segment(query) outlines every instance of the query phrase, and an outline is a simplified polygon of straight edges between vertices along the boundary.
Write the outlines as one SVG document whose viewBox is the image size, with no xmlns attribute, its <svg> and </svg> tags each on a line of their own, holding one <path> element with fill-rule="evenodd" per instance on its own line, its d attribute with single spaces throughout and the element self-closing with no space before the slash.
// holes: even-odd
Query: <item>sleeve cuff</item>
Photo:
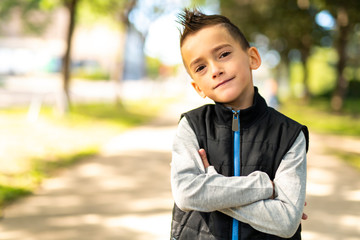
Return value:
<svg viewBox="0 0 360 240">
<path fill-rule="evenodd" d="M 206 173 L 211 175 L 216 174 L 217 174 L 217 172 L 214 167 L 215 166 L 209 166 L 209 167 L 205 169 Z"/>
</svg>

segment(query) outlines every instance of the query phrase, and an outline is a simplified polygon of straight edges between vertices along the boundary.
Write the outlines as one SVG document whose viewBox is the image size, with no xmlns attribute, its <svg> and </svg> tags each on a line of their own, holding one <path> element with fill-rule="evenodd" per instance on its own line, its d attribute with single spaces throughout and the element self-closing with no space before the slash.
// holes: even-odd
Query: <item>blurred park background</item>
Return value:
<svg viewBox="0 0 360 240">
<path fill-rule="evenodd" d="M 32 228 L 21 221 L 21 214 L 28 216 L 26 223 L 32 222 L 31 214 L 19 203 L 27 196 L 37 196 L 55 177 L 64 185 L 66 170 L 85 168 L 98 177 L 103 177 L 98 164 L 103 162 L 119 168 L 118 176 L 106 182 L 106 186 L 119 191 L 108 199 L 128 192 L 127 198 L 118 201 L 136 201 L 135 208 L 159 209 L 162 214 L 146 218 L 139 224 L 130 209 L 126 218 L 107 222 L 121 230 L 110 234 L 78 227 L 79 231 L 90 239 L 150 239 L 168 239 L 172 202 L 169 181 L 171 137 L 179 114 L 203 103 L 191 88 L 187 74 L 182 65 L 179 48 L 179 25 L 176 21 L 177 15 L 184 7 L 197 7 L 207 14 L 220 13 L 226 15 L 244 32 L 251 44 L 259 49 L 263 64 L 254 74 L 254 81 L 269 103 L 285 114 L 308 126 L 312 135 L 310 149 L 319 147 L 323 150 L 310 150 L 309 173 L 310 177 L 308 207 L 310 218 L 304 225 L 304 239 L 360 239 L 360 71 L 360 0 L 320 0 L 124 0 L 0 0 L 0 209 L 5 209 L 4 219 L 0 223 L 0 239 L 82 239 L 72 232 L 62 237 L 54 226 L 68 227 L 52 221 L 52 232 L 41 229 L 34 230 L 38 238 L 25 237 L 21 228 Z M 150 199 L 139 187 L 129 190 L 139 178 L 145 183 L 157 178 L 157 186 L 144 184 L 157 198 Z M 83 218 L 73 220 L 92 226 L 102 221 L 97 214 L 85 214 Z M 145 136 L 150 137 L 141 150 L 129 145 L 139 145 Z M 57 213 L 60 221 L 70 222 L 68 215 Z M 85 187 L 78 184 L 74 179 L 71 184 L 80 190 Z M 143 165 L 149 173 L 139 176 L 135 172 L 144 173 Z M 117 181 L 129 186 L 115 186 Z M 115 208 L 118 215 L 125 209 Z M 14 215 L 6 214 L 8 207 Z M 50 200 L 41 201 L 45 206 Z M 331 228 L 335 233 L 326 234 Z M 141 162 L 145 158 L 149 158 L 147 163 Z M 43 237 L 39 230 L 47 232 Z M 38 209 L 46 211 L 37 203 Z M 125 206 L 124 202 L 116 203 Z M 17 216 L 16 207 L 20 212 Z"/>
</svg>

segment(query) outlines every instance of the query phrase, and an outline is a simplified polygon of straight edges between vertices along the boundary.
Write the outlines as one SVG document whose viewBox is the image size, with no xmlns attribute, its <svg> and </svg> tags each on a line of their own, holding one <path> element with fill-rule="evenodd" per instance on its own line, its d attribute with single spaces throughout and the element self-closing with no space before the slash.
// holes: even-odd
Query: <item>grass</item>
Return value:
<svg viewBox="0 0 360 240">
<path fill-rule="evenodd" d="M 320 133 L 329 134 L 344 135 L 360 137 L 360 107 L 359 109 L 360 100 L 348 100 L 345 105 L 344 111 L 341 113 L 335 113 L 330 110 L 330 101 L 325 98 L 312 100 L 308 103 L 305 103 L 299 100 L 292 100 L 282 103 L 280 110 L 284 114 L 309 127 L 309 129 Z"/>
<path fill-rule="evenodd" d="M 27 109 L 23 108 L 0 109 L 0 122 L 2 126 L 0 144 L 2 151 L 0 155 L 0 208 L 9 204 L 20 197 L 30 194 L 35 190 L 41 181 L 50 176 L 57 170 L 68 167 L 82 160 L 99 153 L 101 145 L 112 137 L 131 127 L 137 126 L 150 120 L 160 111 L 161 105 L 155 104 L 146 106 L 137 102 L 128 103 L 125 107 L 118 107 L 114 104 L 99 103 L 81 104 L 74 105 L 71 112 L 65 117 L 60 117 L 54 114 L 54 109 L 46 106 L 42 108 L 39 117 L 35 123 L 26 121 Z"/>
<path fill-rule="evenodd" d="M 20 198 L 31 194 L 31 192 L 30 190 L 26 188 L 16 187 L 6 186 L 0 185 L 0 219 L 2 216 L 2 207 L 10 202 L 15 201 L 15 200 Z"/>
<path fill-rule="evenodd" d="M 359 153 L 340 151 L 332 149 L 327 150 L 332 154 L 336 156 L 345 161 L 345 162 L 359 171 L 360 171 L 360 155 Z"/>
<path fill-rule="evenodd" d="M 115 126 L 125 127 L 129 127 L 140 124 L 146 121 L 152 115 L 151 113 L 154 109 L 142 107 L 136 104 L 132 104 L 131 107 L 125 108 L 121 107 L 111 104 L 102 104 L 96 103 L 98 104 L 76 105 L 73 108 L 74 113 L 70 116 L 72 120 L 79 118 L 87 118 L 92 121 L 94 120 L 102 122 Z M 133 108 L 136 110 L 129 110 L 129 108 Z"/>
<path fill-rule="evenodd" d="M 89 148 L 87 149 L 83 149 L 75 153 L 61 154 L 54 157 L 54 159 L 45 161 L 41 158 L 36 158 L 31 160 L 32 163 L 30 175 L 36 182 L 41 182 L 45 178 L 51 176 L 56 170 L 68 167 L 86 158 L 94 156 L 98 154 L 99 150 L 98 148 Z"/>
<path fill-rule="evenodd" d="M 342 113 L 335 113 L 330 110 L 330 101 L 323 98 L 319 99 L 315 99 L 306 104 L 304 102 L 292 100 L 285 102 L 281 105 L 280 111 L 286 115 L 307 126 L 310 131 L 314 131 L 323 134 L 339 135 L 346 136 L 360 137 L 360 100 L 352 99 L 346 101 L 344 109 Z M 328 152 L 334 155 L 356 169 L 360 171 L 360 154 L 354 152 L 350 152 L 339 149 L 328 149 Z"/>
</svg>

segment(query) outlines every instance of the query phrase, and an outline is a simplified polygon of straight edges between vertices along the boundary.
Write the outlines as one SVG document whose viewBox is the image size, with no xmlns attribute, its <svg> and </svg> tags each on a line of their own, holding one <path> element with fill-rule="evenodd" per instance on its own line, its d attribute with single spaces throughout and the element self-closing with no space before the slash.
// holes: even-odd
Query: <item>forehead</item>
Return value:
<svg viewBox="0 0 360 240">
<path fill-rule="evenodd" d="M 240 45 L 230 34 L 226 28 L 220 25 L 215 25 L 213 26 L 206 27 L 200 30 L 195 33 L 188 35 L 185 39 L 181 48 L 181 52 L 185 65 L 188 66 L 193 59 L 196 58 L 202 57 L 204 54 L 209 53 L 218 46 L 226 44 L 235 47 L 240 47 Z"/>
</svg>

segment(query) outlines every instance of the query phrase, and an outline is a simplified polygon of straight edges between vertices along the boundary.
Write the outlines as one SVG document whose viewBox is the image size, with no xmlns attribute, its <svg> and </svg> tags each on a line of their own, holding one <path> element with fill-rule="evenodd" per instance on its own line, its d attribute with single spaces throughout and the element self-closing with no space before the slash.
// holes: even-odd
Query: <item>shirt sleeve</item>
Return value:
<svg viewBox="0 0 360 240">
<path fill-rule="evenodd" d="M 212 165 L 205 171 L 202 161 L 198 152 L 199 148 L 198 142 L 194 132 L 185 117 L 180 122 L 174 139 L 172 155 L 171 170 L 171 183 L 172 191 L 175 202 L 180 209 L 184 211 L 189 211 L 193 210 L 205 212 L 209 212 L 222 209 L 227 209 L 241 206 L 256 202 L 260 200 L 267 199 L 272 196 L 273 190 L 271 181 L 266 173 L 257 171 L 247 176 L 235 177 L 226 177 L 216 172 Z"/>
<path fill-rule="evenodd" d="M 278 169 L 274 180 L 276 195 L 277 195 L 275 199 L 260 200 L 249 205 L 220 210 L 221 212 L 248 224 L 259 231 L 275 235 L 286 238 L 293 236 L 299 226 L 304 208 L 306 191 L 306 142 L 304 134 L 301 132 L 294 143 L 291 148 L 284 157 Z"/>
</svg>

